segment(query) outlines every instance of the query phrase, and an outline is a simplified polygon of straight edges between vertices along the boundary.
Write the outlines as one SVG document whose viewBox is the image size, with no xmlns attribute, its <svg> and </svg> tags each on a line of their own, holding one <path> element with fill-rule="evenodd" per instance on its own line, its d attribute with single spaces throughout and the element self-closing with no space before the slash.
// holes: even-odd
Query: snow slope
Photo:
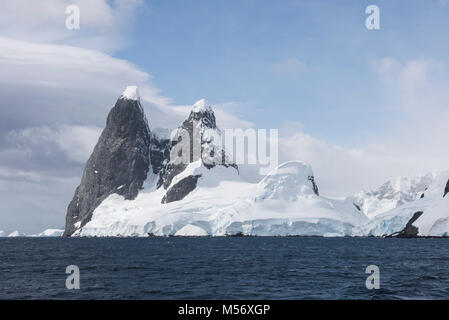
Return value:
<svg viewBox="0 0 449 320">
<path fill-rule="evenodd" d="M 309 165 L 301 162 L 289 162 L 281 165 L 260 182 L 256 184 L 243 181 L 236 171 L 219 165 L 212 170 L 205 168 L 200 160 L 191 164 L 181 175 L 202 174 L 198 182 L 198 188 L 182 200 L 162 205 L 160 200 L 165 190 L 149 186 L 132 201 L 126 200 L 115 193 L 108 198 L 94 211 L 92 219 L 75 235 L 88 236 L 126 236 L 169 235 L 211 235 L 215 236 L 236 234 L 259 235 L 314 235 L 337 236 L 350 235 L 353 226 L 368 220 L 350 201 L 333 200 L 315 195 L 313 182 L 308 178 L 314 175 Z"/>
<path fill-rule="evenodd" d="M 175 233 L 175 236 L 206 236 L 208 235 L 206 231 L 202 228 L 198 226 L 190 224 L 187 224 Z"/>
</svg>

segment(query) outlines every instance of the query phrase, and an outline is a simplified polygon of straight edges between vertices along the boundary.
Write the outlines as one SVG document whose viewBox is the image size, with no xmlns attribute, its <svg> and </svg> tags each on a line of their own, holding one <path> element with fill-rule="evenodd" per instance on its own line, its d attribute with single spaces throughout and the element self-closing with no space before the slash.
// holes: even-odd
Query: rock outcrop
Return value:
<svg viewBox="0 0 449 320">
<path fill-rule="evenodd" d="M 202 175 L 191 175 L 182 179 L 169 189 L 168 189 L 166 193 L 163 197 L 161 203 L 169 203 L 175 201 L 181 200 L 196 188 L 198 180 Z"/>
<path fill-rule="evenodd" d="M 150 150 L 150 159 L 152 171 L 154 174 L 158 174 L 165 168 L 168 163 L 170 159 L 171 141 L 169 137 L 159 136 L 153 133 L 152 131 L 151 135 Z"/>
<path fill-rule="evenodd" d="M 389 236 L 387 237 L 407 238 L 413 238 L 418 237 L 419 229 L 415 226 L 412 224 L 423 214 L 422 210 L 414 213 L 412 217 L 407 223 L 403 230 L 400 231 Z"/>
<path fill-rule="evenodd" d="M 85 167 L 80 185 L 76 189 L 74 197 L 68 207 L 64 236 L 71 236 L 80 228 L 90 221 L 93 212 L 99 204 L 111 194 L 116 193 L 127 199 L 134 199 L 137 195 L 147 177 L 150 165 L 150 146 L 151 140 L 149 127 L 141 105 L 136 87 L 128 87 L 125 92 L 121 95 L 108 115 L 106 126 L 101 135 Z"/>
</svg>

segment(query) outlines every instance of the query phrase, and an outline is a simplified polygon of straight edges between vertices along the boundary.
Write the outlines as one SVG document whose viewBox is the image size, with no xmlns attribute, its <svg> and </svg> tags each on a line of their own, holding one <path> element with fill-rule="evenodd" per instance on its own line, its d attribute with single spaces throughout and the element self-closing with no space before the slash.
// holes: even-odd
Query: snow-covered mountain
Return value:
<svg viewBox="0 0 449 320">
<path fill-rule="evenodd" d="M 16 230 L 12 232 L 7 236 L 10 237 L 25 237 L 26 235 L 17 230 Z"/>
<path fill-rule="evenodd" d="M 280 235 L 361 236 L 371 235 L 386 236 L 397 232 L 400 236 L 427 235 L 445 235 L 449 230 L 449 197 L 442 196 L 449 191 L 449 173 L 431 174 L 420 177 L 392 179 L 373 191 L 364 191 L 344 199 L 332 199 L 321 195 L 311 166 L 298 160 L 281 164 L 257 183 L 246 181 L 236 165 L 222 146 L 220 129 L 216 125 L 215 114 L 210 104 L 203 99 L 194 104 L 188 118 L 173 132 L 161 129 L 150 129 L 141 105 L 137 88 L 129 86 L 120 97 L 108 116 L 106 126 L 85 168 L 81 182 L 68 209 L 64 236 L 161 236 Z"/>
<path fill-rule="evenodd" d="M 227 174 L 232 175 L 238 173 L 238 167 L 229 159 L 221 145 L 221 132 L 217 127 L 214 113 L 209 103 L 204 98 L 195 103 L 189 116 L 178 129 L 171 140 L 171 151 L 166 165 L 160 171 L 159 180 L 157 186 L 163 187 L 166 191 L 161 200 L 162 203 L 168 203 L 181 200 L 197 187 L 198 178 L 214 173 L 218 167 L 231 168 L 227 171 L 235 170 Z"/>
<path fill-rule="evenodd" d="M 399 177 L 386 182 L 374 190 L 370 191 L 362 191 L 354 195 L 354 202 L 369 218 L 373 218 L 379 214 L 389 211 L 409 202 L 419 199 L 434 180 L 437 174 L 428 174 L 423 176 L 407 177 Z"/>
<path fill-rule="evenodd" d="M 436 174 L 425 176 L 427 177 L 432 176 L 431 181 L 422 194 L 414 199 L 392 209 L 380 213 L 375 216 L 367 223 L 356 227 L 354 230 L 354 235 L 368 235 L 381 236 L 390 235 L 402 231 L 410 220 L 416 215 L 416 220 L 411 225 L 417 228 L 414 235 L 425 236 L 445 236 L 449 234 L 449 205 L 447 193 L 449 189 L 449 171 Z M 420 181 L 418 178 L 414 181 Z"/>
<path fill-rule="evenodd" d="M 63 235 L 64 231 L 65 230 L 59 229 L 47 229 L 35 235 L 32 235 L 32 237 L 60 237 Z"/>
</svg>

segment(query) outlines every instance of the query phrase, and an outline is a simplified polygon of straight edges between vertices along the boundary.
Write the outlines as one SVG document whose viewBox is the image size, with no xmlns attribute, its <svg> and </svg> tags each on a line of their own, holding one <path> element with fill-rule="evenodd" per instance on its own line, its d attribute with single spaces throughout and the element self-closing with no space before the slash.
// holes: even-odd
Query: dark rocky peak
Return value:
<svg viewBox="0 0 449 320">
<path fill-rule="evenodd" d="M 190 123 L 201 122 L 201 124 L 207 128 L 213 129 L 217 129 L 215 115 L 211 106 L 209 102 L 205 99 L 201 99 L 194 104 L 191 112 L 187 120 L 184 121 L 183 126 L 187 127 Z"/>
<path fill-rule="evenodd" d="M 195 186 L 199 177 L 189 178 L 182 181 L 181 185 L 175 186 L 171 186 L 173 178 L 185 170 L 190 163 L 201 160 L 204 166 L 211 169 L 217 165 L 222 165 L 226 167 L 232 167 L 238 170 L 237 166 L 229 160 L 220 142 L 214 140 L 211 136 L 211 132 L 218 137 L 222 136 L 220 130 L 217 128 L 215 115 L 210 104 L 205 99 L 201 99 L 193 105 L 192 111 L 173 136 L 171 144 L 170 160 L 165 168 L 161 171 L 160 178 L 158 185 L 168 189 L 167 194 L 162 201 L 164 203 L 180 200 L 197 187 Z M 182 154 L 183 150 L 188 150 L 188 155 Z M 180 161 L 181 157 L 184 160 Z"/>
<path fill-rule="evenodd" d="M 76 189 L 74 197 L 69 205 L 66 218 L 65 236 L 70 236 L 78 229 L 90 221 L 93 212 L 103 200 L 111 194 L 116 193 L 123 196 L 127 199 L 134 199 L 137 195 L 147 177 L 150 164 L 150 146 L 151 140 L 149 127 L 140 102 L 137 87 L 128 87 L 119 98 L 107 117 L 106 125 L 85 167 L 80 185 Z"/>
</svg>

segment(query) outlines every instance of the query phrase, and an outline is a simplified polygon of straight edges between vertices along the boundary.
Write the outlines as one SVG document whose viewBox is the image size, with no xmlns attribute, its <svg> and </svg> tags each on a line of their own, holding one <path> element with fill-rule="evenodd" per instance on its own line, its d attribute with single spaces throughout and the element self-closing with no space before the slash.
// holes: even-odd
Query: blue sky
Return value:
<svg viewBox="0 0 449 320">
<path fill-rule="evenodd" d="M 214 102 L 237 101 L 243 103 L 238 114 L 261 127 L 279 127 L 284 119 L 294 119 L 301 122 L 311 135 L 346 146 L 362 144 L 396 123 L 396 117 L 401 117 L 401 111 L 394 102 L 383 99 L 383 84 L 371 66 L 372 62 L 387 56 L 400 60 L 429 58 L 447 61 L 449 41 L 449 7 L 438 1 L 230 1 L 147 1 L 145 7 L 139 11 L 129 45 L 116 55 L 132 62 L 153 76 L 153 81 L 162 92 L 180 104 L 191 103 L 202 96 Z M 374 31 L 365 29 L 365 9 L 370 3 L 380 6 L 381 29 Z M 295 72 L 275 72 L 277 66 L 288 61 L 297 61 L 304 66 Z"/>
</svg>

